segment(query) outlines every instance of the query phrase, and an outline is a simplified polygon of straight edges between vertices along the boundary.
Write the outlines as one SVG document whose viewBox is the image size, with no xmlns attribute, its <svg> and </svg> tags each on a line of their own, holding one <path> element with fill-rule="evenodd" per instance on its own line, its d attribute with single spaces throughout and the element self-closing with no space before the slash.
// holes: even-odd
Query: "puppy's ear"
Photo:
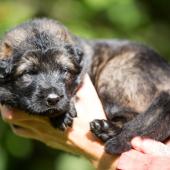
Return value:
<svg viewBox="0 0 170 170">
<path fill-rule="evenodd" d="M 71 46 L 73 45 L 66 44 L 68 45 L 65 45 L 66 50 L 72 55 L 74 55 L 74 59 L 75 58 L 77 63 L 80 64 L 81 64 L 81 62 L 83 58 L 84 53 L 83 52 L 80 48 L 76 46 L 76 47 Z"/>
<path fill-rule="evenodd" d="M 77 47 L 76 50 L 77 58 L 76 58 L 78 63 L 81 64 L 83 59 L 84 53 L 85 52 L 81 51 L 83 50 Z"/>
<path fill-rule="evenodd" d="M 8 76 L 11 72 L 12 71 L 12 67 L 11 60 L 9 59 L 4 59 L 0 60 L 0 78 L 1 82 L 3 79 L 4 81 L 7 76 L 8 78 Z"/>
<path fill-rule="evenodd" d="M 10 42 L 6 41 L 4 42 L 2 42 L 0 46 L 0 58 L 3 59 L 10 58 L 12 55 L 13 50 L 11 45 Z"/>
<path fill-rule="evenodd" d="M 0 77 L 1 81 L 4 80 L 5 80 L 5 79 L 10 73 L 12 69 L 12 63 L 11 65 L 12 57 L 13 49 L 11 43 L 8 41 L 2 41 L 0 45 Z"/>
</svg>

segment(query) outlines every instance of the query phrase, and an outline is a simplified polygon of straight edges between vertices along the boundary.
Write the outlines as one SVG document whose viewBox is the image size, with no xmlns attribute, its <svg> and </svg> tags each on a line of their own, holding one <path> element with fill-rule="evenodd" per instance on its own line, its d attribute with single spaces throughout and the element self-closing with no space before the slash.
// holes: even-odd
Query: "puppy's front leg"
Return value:
<svg viewBox="0 0 170 170">
<path fill-rule="evenodd" d="M 146 112 L 142 114 L 137 115 L 134 119 L 126 123 L 125 124 L 119 134 L 113 137 L 106 142 L 106 148 L 105 148 L 108 153 L 115 154 L 119 154 L 130 149 L 131 147 L 130 142 L 133 137 L 138 136 L 150 137 L 156 140 L 163 141 L 168 137 L 170 136 L 170 94 L 167 92 L 162 92 L 153 102 Z"/>
<path fill-rule="evenodd" d="M 73 122 L 73 118 L 77 117 L 77 113 L 74 105 L 72 101 L 70 104 L 70 108 L 69 111 L 59 116 L 53 117 L 50 118 L 50 121 L 53 126 L 53 127 L 58 128 L 63 131 L 68 127 L 71 127 Z"/>
</svg>

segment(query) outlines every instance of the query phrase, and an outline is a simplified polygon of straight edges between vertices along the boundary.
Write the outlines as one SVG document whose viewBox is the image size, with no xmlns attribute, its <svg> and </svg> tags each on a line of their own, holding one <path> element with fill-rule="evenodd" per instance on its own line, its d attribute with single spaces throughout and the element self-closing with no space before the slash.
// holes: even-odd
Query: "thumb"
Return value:
<svg viewBox="0 0 170 170">
<path fill-rule="evenodd" d="M 139 151 L 144 153 L 153 155 L 158 156 L 170 156 L 170 147 L 165 145 L 165 144 L 162 143 L 148 138 L 146 138 L 136 137 L 132 139 L 131 144 L 133 148 Z"/>
</svg>

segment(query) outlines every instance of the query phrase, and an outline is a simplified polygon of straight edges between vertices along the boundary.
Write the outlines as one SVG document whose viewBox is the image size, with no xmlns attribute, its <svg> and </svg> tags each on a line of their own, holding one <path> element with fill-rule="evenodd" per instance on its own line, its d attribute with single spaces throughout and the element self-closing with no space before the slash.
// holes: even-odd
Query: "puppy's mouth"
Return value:
<svg viewBox="0 0 170 170">
<path fill-rule="evenodd" d="M 56 117 L 66 113 L 66 111 L 57 109 L 55 108 L 48 108 L 50 109 L 43 110 L 36 112 L 38 111 L 33 111 L 29 112 L 30 114 L 35 115 L 43 116 L 52 117 Z"/>
<path fill-rule="evenodd" d="M 67 111 L 60 110 L 53 108 L 49 109 L 47 109 L 47 110 L 42 112 L 42 115 L 50 117 L 55 117 L 63 114 Z"/>
</svg>

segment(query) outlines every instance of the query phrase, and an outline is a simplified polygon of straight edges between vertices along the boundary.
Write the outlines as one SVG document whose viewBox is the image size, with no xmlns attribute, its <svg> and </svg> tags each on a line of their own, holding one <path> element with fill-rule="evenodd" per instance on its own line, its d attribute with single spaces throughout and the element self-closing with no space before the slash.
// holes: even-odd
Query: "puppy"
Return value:
<svg viewBox="0 0 170 170">
<path fill-rule="evenodd" d="M 105 151 L 112 154 L 118 154 L 131 149 L 130 140 L 135 136 L 147 136 L 162 141 L 170 136 L 170 85 L 170 65 L 154 51 L 146 46 L 132 42 L 120 40 L 85 40 L 73 35 L 62 25 L 55 21 L 47 19 L 37 19 L 25 23 L 13 29 L 6 34 L 2 40 L 0 46 L 0 103 L 21 109 L 32 114 L 48 116 L 53 126 L 57 127 L 63 130 L 72 125 L 73 118 L 77 116 L 73 102 L 73 98 L 77 90 L 81 85 L 85 73 L 89 74 L 100 98 L 108 120 L 95 120 L 90 123 L 91 132 L 105 143 Z"/>
<path fill-rule="evenodd" d="M 64 130 L 68 126 L 72 126 L 73 117 L 76 117 L 76 112 L 71 99 L 75 92 L 77 87 L 77 81 L 81 71 L 81 51 L 74 45 L 70 36 L 66 34 L 67 32 L 64 27 L 50 20 L 34 20 L 24 24 L 15 28 L 7 33 L 1 43 L 0 64 L 0 100 L 1 104 L 5 104 L 24 110 L 29 113 L 37 115 L 44 115 L 50 117 L 50 121 L 54 126 Z"/>
</svg>

